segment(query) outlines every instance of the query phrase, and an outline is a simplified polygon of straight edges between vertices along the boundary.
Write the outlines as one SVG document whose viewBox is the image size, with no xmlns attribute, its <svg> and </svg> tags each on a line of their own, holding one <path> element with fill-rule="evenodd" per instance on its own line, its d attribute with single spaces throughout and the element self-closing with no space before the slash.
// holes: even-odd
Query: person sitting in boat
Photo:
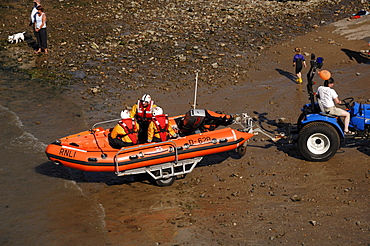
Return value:
<svg viewBox="0 0 370 246">
<path fill-rule="evenodd" d="M 125 110 L 121 112 L 121 116 L 122 120 L 119 121 L 108 136 L 109 144 L 110 144 L 112 148 L 120 149 L 120 148 L 134 145 L 138 143 L 138 139 L 139 125 L 136 121 L 135 118 L 131 118 L 130 116 L 130 112 L 127 110 Z"/>
<path fill-rule="evenodd" d="M 144 94 L 141 99 L 142 100 L 138 100 L 137 104 L 133 105 L 133 106 L 130 112 L 130 116 L 131 118 L 135 118 L 138 123 L 140 127 L 139 136 L 139 142 L 142 143 L 146 141 L 147 139 L 147 135 L 149 124 L 152 119 L 153 115 L 152 114 L 152 109 L 156 106 L 151 98 L 152 97 L 148 94 Z"/>
<path fill-rule="evenodd" d="M 169 140 L 171 138 L 176 138 L 177 134 L 174 129 L 177 126 L 173 125 L 172 125 L 171 121 L 168 120 L 168 115 L 163 113 L 163 109 L 159 107 L 154 107 L 153 110 L 153 116 L 148 128 L 148 137 L 147 141 L 150 142 L 161 142 Z"/>
</svg>

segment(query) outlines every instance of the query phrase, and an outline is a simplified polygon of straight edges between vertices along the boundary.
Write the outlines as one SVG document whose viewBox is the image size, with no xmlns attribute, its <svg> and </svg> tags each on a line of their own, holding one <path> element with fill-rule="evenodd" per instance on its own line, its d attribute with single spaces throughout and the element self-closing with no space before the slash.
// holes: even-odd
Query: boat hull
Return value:
<svg viewBox="0 0 370 246">
<path fill-rule="evenodd" d="M 91 131 L 86 131 L 63 138 L 47 146 L 46 150 L 46 154 L 51 161 L 75 169 L 92 172 L 122 172 L 128 170 L 171 162 L 175 162 L 186 159 L 229 151 L 237 148 L 241 146 L 254 135 L 246 132 L 239 131 L 229 128 L 218 129 L 218 130 L 191 135 L 159 143 L 149 143 L 123 148 L 119 150 L 111 148 L 108 142 L 109 129 L 98 128 Z"/>
</svg>

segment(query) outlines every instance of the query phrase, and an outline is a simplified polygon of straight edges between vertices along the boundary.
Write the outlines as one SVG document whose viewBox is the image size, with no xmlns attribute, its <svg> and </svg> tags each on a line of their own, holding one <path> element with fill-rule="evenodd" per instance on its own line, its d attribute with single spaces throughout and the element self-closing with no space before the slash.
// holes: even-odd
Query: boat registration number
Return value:
<svg viewBox="0 0 370 246">
<path fill-rule="evenodd" d="M 189 142 L 190 145 L 201 144 L 207 143 L 211 142 L 211 138 L 209 137 L 201 137 L 197 139 L 190 139 Z"/>
</svg>

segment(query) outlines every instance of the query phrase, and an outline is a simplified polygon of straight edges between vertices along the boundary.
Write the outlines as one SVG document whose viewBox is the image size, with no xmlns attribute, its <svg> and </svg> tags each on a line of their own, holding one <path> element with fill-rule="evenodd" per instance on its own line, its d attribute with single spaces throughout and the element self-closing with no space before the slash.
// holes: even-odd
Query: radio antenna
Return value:
<svg viewBox="0 0 370 246">
<path fill-rule="evenodd" d="M 195 85 L 195 89 L 194 102 L 193 108 L 195 109 L 196 107 L 197 93 L 198 79 L 198 72 L 196 72 L 196 76 L 195 83 L 196 81 Z"/>
</svg>

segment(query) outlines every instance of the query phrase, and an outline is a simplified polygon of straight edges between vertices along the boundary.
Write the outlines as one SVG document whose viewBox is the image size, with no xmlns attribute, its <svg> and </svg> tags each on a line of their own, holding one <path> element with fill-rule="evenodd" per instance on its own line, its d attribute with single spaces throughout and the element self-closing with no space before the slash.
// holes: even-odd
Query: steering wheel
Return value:
<svg viewBox="0 0 370 246">
<path fill-rule="evenodd" d="M 353 104 L 351 103 L 355 100 L 354 99 L 353 97 L 350 97 L 340 100 L 344 103 L 342 103 L 338 105 L 343 105 L 347 107 L 345 108 L 351 109 Z"/>
</svg>

